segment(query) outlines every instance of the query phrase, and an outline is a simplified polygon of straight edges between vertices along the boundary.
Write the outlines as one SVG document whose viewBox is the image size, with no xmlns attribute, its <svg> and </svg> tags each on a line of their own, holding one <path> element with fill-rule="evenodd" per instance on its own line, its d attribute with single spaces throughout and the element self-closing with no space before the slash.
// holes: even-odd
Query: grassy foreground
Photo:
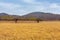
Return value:
<svg viewBox="0 0 60 40">
<path fill-rule="evenodd" d="M 0 40 L 60 40 L 60 22 L 58 21 L 54 22 L 56 21 L 49 21 L 51 22 L 47 21 L 46 22 L 34 23 L 9 23 L 3 22 L 5 23 L 1 22 L 0 25 Z"/>
</svg>

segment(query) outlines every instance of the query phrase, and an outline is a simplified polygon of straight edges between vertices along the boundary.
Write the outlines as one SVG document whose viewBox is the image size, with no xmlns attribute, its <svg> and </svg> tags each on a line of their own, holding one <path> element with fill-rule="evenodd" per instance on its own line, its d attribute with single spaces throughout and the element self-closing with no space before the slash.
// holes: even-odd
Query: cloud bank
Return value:
<svg viewBox="0 0 60 40">
<path fill-rule="evenodd" d="M 3 12 L 16 15 L 24 15 L 31 12 L 38 12 L 36 11 L 43 12 L 48 12 L 58 14 L 60 14 L 60 4 L 59 6 L 60 3 L 51 3 L 47 1 L 46 2 L 42 2 L 35 0 L 17 0 L 21 2 L 22 3 L 18 3 L 17 1 L 17 4 L 13 2 L 13 3 L 4 2 L 0 2 L 0 13 Z"/>
</svg>

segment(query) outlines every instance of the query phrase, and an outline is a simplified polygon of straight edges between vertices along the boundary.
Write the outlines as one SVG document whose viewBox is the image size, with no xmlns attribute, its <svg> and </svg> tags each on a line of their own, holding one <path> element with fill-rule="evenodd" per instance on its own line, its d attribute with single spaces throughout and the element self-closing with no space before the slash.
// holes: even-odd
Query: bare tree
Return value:
<svg viewBox="0 0 60 40">
<path fill-rule="evenodd" d="M 18 19 L 15 19 L 15 23 L 17 23 Z"/>
<path fill-rule="evenodd" d="M 39 23 L 39 19 L 35 20 L 38 22 L 36 23 Z"/>
</svg>

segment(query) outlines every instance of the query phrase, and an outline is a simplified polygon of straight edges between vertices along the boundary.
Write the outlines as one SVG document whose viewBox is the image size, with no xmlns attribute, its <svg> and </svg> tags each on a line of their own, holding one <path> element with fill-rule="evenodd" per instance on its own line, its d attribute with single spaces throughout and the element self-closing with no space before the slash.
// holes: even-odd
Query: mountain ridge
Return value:
<svg viewBox="0 0 60 40">
<path fill-rule="evenodd" d="M 6 13 L 0 13 L 0 18 L 4 18 L 2 19 L 7 18 L 13 19 L 16 18 L 18 19 L 23 18 L 25 19 L 30 18 L 38 18 L 46 21 L 47 20 L 60 20 L 60 14 L 47 13 L 41 12 L 31 12 L 33 13 L 29 13 L 27 14 L 22 16 L 16 15 L 10 15 Z"/>
</svg>

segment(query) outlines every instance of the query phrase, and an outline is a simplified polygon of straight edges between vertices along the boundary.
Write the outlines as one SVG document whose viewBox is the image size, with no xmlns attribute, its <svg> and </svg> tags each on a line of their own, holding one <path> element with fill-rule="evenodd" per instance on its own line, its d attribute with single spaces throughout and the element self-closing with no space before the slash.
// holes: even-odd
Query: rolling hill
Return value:
<svg viewBox="0 0 60 40">
<path fill-rule="evenodd" d="M 27 19 L 32 18 L 37 18 L 47 21 L 48 20 L 52 21 L 50 20 L 60 20 L 60 14 L 54 14 L 50 13 L 38 12 L 31 12 L 33 13 L 29 13 L 27 14 L 22 16 L 16 15 L 10 15 L 6 13 L 0 13 L 0 19 L 15 19 L 13 18 L 21 19 L 22 18 L 26 19 L 29 18 Z"/>
<path fill-rule="evenodd" d="M 50 13 L 38 12 L 33 12 L 31 13 L 30 13 L 26 15 L 22 16 L 25 18 L 29 18 L 33 17 L 34 18 L 38 18 L 44 20 L 60 20 L 60 14 L 54 14 Z"/>
</svg>

